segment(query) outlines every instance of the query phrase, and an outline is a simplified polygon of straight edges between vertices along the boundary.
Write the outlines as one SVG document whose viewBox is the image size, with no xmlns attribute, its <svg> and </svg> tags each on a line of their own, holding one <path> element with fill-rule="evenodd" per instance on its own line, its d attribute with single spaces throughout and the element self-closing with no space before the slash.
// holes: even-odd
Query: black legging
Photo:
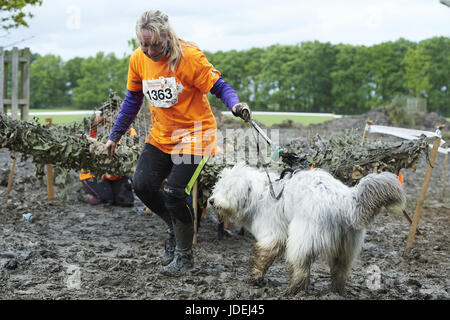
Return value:
<svg viewBox="0 0 450 320">
<path fill-rule="evenodd" d="M 171 216 L 176 218 L 185 223 L 193 222 L 193 212 L 191 207 L 186 200 L 187 196 L 185 189 L 202 159 L 202 156 L 185 155 L 187 160 L 179 164 L 173 163 L 171 155 L 163 152 L 154 146 L 146 143 L 139 158 L 133 181 L 133 185 L 135 193 L 147 207 L 160 216 L 163 217 L 166 212 L 169 212 Z M 165 178 L 169 178 L 162 191 L 161 186 Z"/>
</svg>

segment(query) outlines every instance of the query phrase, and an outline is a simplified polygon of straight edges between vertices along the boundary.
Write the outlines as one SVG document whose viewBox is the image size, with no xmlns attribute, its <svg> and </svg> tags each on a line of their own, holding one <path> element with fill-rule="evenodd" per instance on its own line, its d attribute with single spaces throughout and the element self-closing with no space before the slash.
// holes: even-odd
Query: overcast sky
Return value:
<svg viewBox="0 0 450 320">
<path fill-rule="evenodd" d="M 158 1 L 144 0 L 43 0 L 43 6 L 35 8 L 30 7 L 29 11 L 36 15 L 29 22 L 30 27 L 12 31 L 8 36 L 0 32 L 0 46 L 10 46 L 15 43 L 19 47 L 30 47 L 32 51 L 42 55 L 50 53 L 58 55 L 67 60 L 77 56 L 84 57 L 92 56 L 101 51 L 108 53 L 113 52 L 119 57 L 132 52 L 126 41 L 136 36 L 134 29 L 137 18 L 144 10 L 159 9 L 167 14 L 176 32 L 181 38 L 195 42 L 204 50 L 211 51 L 243 50 L 255 47 L 265 47 L 275 44 L 296 44 L 306 41 L 317 40 L 323 42 L 370 45 L 387 41 L 394 41 L 402 37 L 415 42 L 436 36 L 450 36 L 450 8 L 435 0 L 291 0 L 162 0 Z"/>
</svg>

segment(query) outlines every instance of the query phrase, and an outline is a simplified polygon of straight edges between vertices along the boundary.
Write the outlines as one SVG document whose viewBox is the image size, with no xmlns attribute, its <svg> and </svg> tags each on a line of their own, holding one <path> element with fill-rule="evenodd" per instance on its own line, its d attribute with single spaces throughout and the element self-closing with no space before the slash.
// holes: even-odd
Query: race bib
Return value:
<svg viewBox="0 0 450 320">
<path fill-rule="evenodd" d="M 178 85 L 174 77 L 168 78 L 161 77 L 156 80 L 143 80 L 143 91 L 147 99 L 148 99 L 152 106 L 160 108 L 169 108 L 178 103 L 178 94 L 179 90 Z"/>
</svg>

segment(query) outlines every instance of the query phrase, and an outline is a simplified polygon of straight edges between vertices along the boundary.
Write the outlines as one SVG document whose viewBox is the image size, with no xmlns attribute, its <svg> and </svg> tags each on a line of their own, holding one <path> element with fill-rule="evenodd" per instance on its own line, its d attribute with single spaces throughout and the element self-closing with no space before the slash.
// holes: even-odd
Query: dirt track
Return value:
<svg viewBox="0 0 450 320">
<path fill-rule="evenodd" d="M 355 262 L 348 282 L 346 295 L 340 296 L 329 291 L 330 280 L 328 266 L 319 258 L 313 266 L 310 292 L 288 297 L 283 296 L 288 280 L 283 260 L 279 258 L 268 271 L 266 285 L 259 287 L 248 284 L 250 251 L 253 238 L 247 233 L 239 236 L 236 225 L 229 225 L 233 236 L 217 240 L 217 226 L 211 217 L 202 221 L 195 250 L 196 267 L 188 276 L 174 279 L 159 275 L 160 257 L 164 249 L 165 229 L 158 217 L 144 213 L 144 207 L 138 199 L 134 208 L 124 208 L 105 205 L 93 206 L 76 201 L 78 181 L 70 187 L 66 201 L 47 202 L 45 183 L 33 177 L 35 167 L 29 162 L 17 162 L 13 188 L 7 204 L 3 203 L 9 169 L 12 163 L 9 151 L 0 149 L 0 299 L 296 299 L 448 299 L 450 287 L 449 278 L 449 221 L 450 213 L 449 184 L 445 198 L 441 196 L 443 156 L 438 156 L 419 225 L 422 235 L 416 235 L 413 247 L 406 255 L 402 256 L 409 230 L 409 222 L 402 216 L 391 216 L 384 210 L 369 227 L 361 255 Z M 419 194 L 427 163 L 423 156 L 415 172 L 405 171 L 405 186 L 408 197 L 408 212 L 412 215 Z M 32 213 L 34 218 L 31 222 L 21 220 L 24 213 Z M 294 136 L 302 131 L 295 130 L 289 133 Z"/>
</svg>

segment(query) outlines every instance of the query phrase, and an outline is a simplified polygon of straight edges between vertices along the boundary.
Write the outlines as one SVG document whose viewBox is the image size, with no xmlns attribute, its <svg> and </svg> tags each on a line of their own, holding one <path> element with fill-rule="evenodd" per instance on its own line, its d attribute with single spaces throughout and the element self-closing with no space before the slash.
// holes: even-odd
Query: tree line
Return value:
<svg viewBox="0 0 450 320">
<path fill-rule="evenodd" d="M 388 104 L 395 98 L 401 96 L 422 97 L 427 99 L 428 111 L 433 111 L 445 116 L 450 116 L 450 37 L 434 37 L 417 43 L 403 39 L 368 46 L 341 44 L 334 45 L 328 42 L 310 41 L 294 45 L 273 45 L 266 48 L 255 48 L 239 51 L 235 50 L 212 52 L 205 51 L 207 58 L 222 74 L 223 78 L 235 88 L 241 100 L 248 102 L 252 110 L 270 111 L 323 112 L 335 112 L 339 114 L 361 114 L 372 108 Z M 83 58 L 77 57 L 64 62 L 58 55 L 32 55 L 30 75 L 31 108 L 52 108 L 64 106 L 78 108 L 98 108 L 112 90 L 123 96 L 125 95 L 129 55 L 119 58 L 111 53 L 98 52 L 94 57 Z M 211 104 L 222 109 L 226 109 L 222 102 L 208 93 Z M 130 46 L 136 43 L 130 39 Z"/>
</svg>

